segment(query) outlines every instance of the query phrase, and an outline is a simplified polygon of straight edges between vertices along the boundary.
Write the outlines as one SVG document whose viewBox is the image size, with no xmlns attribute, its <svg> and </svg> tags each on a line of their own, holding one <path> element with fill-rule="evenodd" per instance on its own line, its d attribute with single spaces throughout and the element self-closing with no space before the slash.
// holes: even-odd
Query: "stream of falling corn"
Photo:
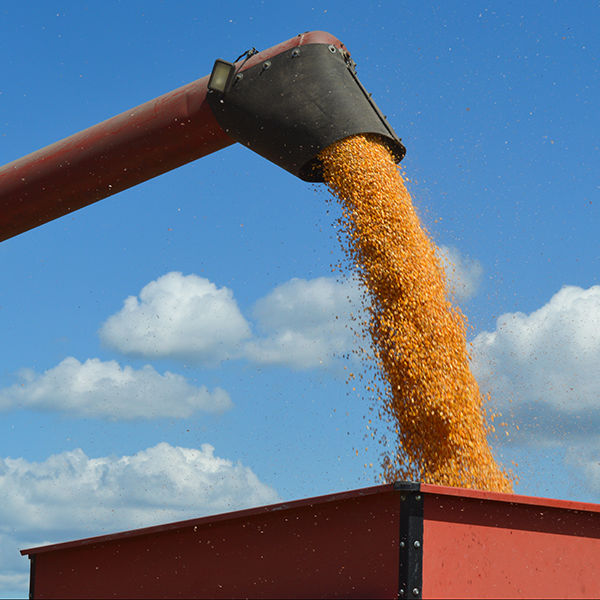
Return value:
<svg viewBox="0 0 600 600">
<path fill-rule="evenodd" d="M 375 392 L 378 415 L 387 425 L 393 440 L 383 437 L 381 468 L 383 481 L 410 480 L 440 485 L 504 492 L 512 492 L 512 480 L 495 461 L 487 440 L 490 429 L 482 396 L 470 369 L 466 335 L 468 322 L 459 308 L 453 305 L 446 284 L 446 276 L 435 245 L 421 225 L 400 171 L 387 148 L 374 135 L 350 136 L 330 146 L 320 153 L 326 183 L 342 205 L 341 227 L 346 255 L 366 290 L 365 305 L 368 318 L 363 331 L 369 345 L 375 374 L 370 389 Z"/>
</svg>

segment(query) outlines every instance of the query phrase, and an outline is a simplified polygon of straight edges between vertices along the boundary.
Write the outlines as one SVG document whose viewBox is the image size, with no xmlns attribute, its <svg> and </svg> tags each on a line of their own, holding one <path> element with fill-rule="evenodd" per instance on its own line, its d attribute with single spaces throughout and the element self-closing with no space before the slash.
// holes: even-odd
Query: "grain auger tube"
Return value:
<svg viewBox="0 0 600 600">
<path fill-rule="evenodd" d="M 8 164 L 0 169 L 0 242 L 238 142 L 302 179 L 311 182 L 322 182 L 321 166 L 316 156 L 330 144 L 353 134 L 372 133 L 380 136 L 398 162 L 404 157 L 405 147 L 356 76 L 355 65 L 343 44 L 336 37 L 324 32 L 308 32 L 261 52 L 250 51 L 233 63 L 217 59 L 212 74 L 141 105 Z"/>
</svg>

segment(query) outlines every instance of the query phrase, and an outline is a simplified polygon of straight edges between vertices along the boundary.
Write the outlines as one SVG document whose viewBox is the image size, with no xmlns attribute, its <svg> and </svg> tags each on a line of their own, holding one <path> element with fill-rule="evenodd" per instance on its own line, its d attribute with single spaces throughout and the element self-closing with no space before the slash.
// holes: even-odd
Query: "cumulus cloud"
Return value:
<svg viewBox="0 0 600 600">
<path fill-rule="evenodd" d="M 218 287 L 208 280 L 195 275 L 186 276 L 178 272 L 171 272 L 148 284 L 141 290 L 139 297 L 131 296 L 126 299 L 122 309 L 106 321 L 98 332 L 104 345 L 126 354 L 150 358 L 172 358 L 199 363 L 214 364 L 236 355 L 239 344 L 251 336 L 250 326 L 241 313 L 230 289 Z"/>
<path fill-rule="evenodd" d="M 262 338 L 255 338 L 244 345 L 244 355 L 251 361 L 262 364 L 285 364 L 291 367 L 304 369 L 330 367 L 336 358 L 352 350 L 354 335 L 351 326 L 353 322 L 352 316 L 360 318 L 361 294 L 357 283 L 350 280 L 341 283 L 329 278 L 322 277 L 311 280 L 293 279 L 278 286 L 269 294 L 256 303 L 253 313 L 259 329 L 268 334 Z"/>
<path fill-rule="evenodd" d="M 250 468 L 215 455 L 212 445 L 202 444 L 201 449 L 174 447 L 165 442 L 130 456 L 90 458 L 80 449 L 51 456 L 45 462 L 30 462 L 22 458 L 0 460 L 0 551 L 5 581 L 0 580 L 6 588 L 16 589 L 27 582 L 28 563 L 17 554 L 19 549 L 107 533 L 274 503 L 281 500 L 276 491 L 260 481 Z"/>
<path fill-rule="evenodd" d="M 99 332 L 105 343 L 133 355 L 177 358 L 186 362 L 203 360 L 211 362 L 234 357 L 263 365 L 280 365 L 300 369 L 334 369 L 340 364 L 338 358 L 353 351 L 355 339 L 354 329 L 362 317 L 360 290 L 356 281 L 347 280 L 343 283 L 323 277 L 312 280 L 294 279 L 278 286 L 269 294 L 257 301 L 252 313 L 260 334 L 251 337 L 249 324 L 241 314 L 231 292 L 195 275 L 185 277 L 180 273 L 170 273 L 145 286 L 138 297 L 127 298 L 122 310 L 109 318 Z M 231 397 L 222 388 L 195 387 L 182 376 L 168 371 L 161 376 L 150 364 L 137 370 L 113 360 L 104 362 L 95 357 L 82 363 L 74 357 L 68 357 L 55 367 L 41 373 L 23 368 L 18 374 L 19 382 L 0 391 L 0 411 L 20 407 L 32 409 L 60 411 L 74 417 L 95 417 L 115 419 L 144 419 L 166 417 L 186 418 L 197 412 L 222 412 L 232 407 Z"/>
<path fill-rule="evenodd" d="M 600 420 L 600 380 L 598 373 L 600 362 L 600 285 L 586 290 L 572 285 L 562 288 L 544 307 L 528 315 L 521 313 L 507 313 L 498 318 L 495 332 L 485 332 L 477 336 L 473 343 L 473 370 L 483 387 L 490 390 L 502 409 L 509 407 L 508 400 L 514 399 L 511 409 L 517 418 L 545 437 L 551 438 L 572 434 L 595 434 Z"/>
<path fill-rule="evenodd" d="M 455 247 L 444 246 L 440 246 L 439 251 L 446 272 L 449 289 L 458 301 L 462 301 L 467 300 L 476 294 L 480 285 L 483 273 L 483 267 L 479 261 L 462 255 Z"/>
<path fill-rule="evenodd" d="M 19 383 L 0 391 L 0 409 L 7 410 L 18 406 L 34 409 L 62 411 L 74 417 L 86 416 L 116 419 L 146 419 L 164 417 L 175 417 L 186 418 L 197 412 L 218 413 L 229 409 L 233 406 L 229 394 L 217 387 L 211 392 L 204 386 L 197 388 L 190 384 L 183 376 L 167 372 L 161 376 L 150 364 L 137 371 L 129 366 L 122 367 L 115 361 L 104 362 L 96 358 L 88 359 L 84 364 L 72 357 L 67 357 L 59 365 L 40 374 L 30 369 L 22 369 L 19 373 Z"/>
<path fill-rule="evenodd" d="M 255 304 L 252 314 L 257 328 L 263 335 L 253 335 L 250 324 L 242 315 L 231 291 L 226 288 L 219 289 L 208 280 L 192 275 L 186 276 L 174 271 L 145 286 L 138 297 L 128 297 L 122 309 L 106 321 L 98 333 L 105 345 L 134 356 L 177 359 L 182 361 L 214 364 L 225 359 L 245 359 L 258 364 L 286 365 L 292 368 L 329 368 L 335 361 L 335 357 L 350 352 L 353 345 L 352 321 L 360 314 L 360 293 L 357 283 L 351 280 L 340 282 L 324 277 L 311 280 L 294 279 L 278 286 Z"/>
<path fill-rule="evenodd" d="M 0 523 L 9 523 L 13 532 L 66 532 L 74 528 L 90 527 L 94 532 L 146 526 L 161 522 L 212 514 L 275 502 L 279 499 L 277 493 L 259 480 L 249 467 L 214 455 L 214 447 L 204 443 L 200 449 L 176 447 L 164 442 L 131 456 L 90 458 L 80 449 L 55 455 L 40 463 L 8 458 L 0 459 L 0 491 L 3 498 Z"/>
</svg>

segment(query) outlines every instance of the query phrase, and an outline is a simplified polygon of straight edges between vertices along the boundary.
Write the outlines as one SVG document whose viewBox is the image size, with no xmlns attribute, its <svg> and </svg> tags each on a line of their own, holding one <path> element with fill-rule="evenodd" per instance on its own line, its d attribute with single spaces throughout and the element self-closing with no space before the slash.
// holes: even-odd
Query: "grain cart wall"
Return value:
<svg viewBox="0 0 600 600">
<path fill-rule="evenodd" d="M 600 596 L 600 505 L 579 503 L 399 482 L 391 484 L 87 539 L 21 551 L 31 559 L 31 598 L 248 598 L 591 598 Z"/>
</svg>

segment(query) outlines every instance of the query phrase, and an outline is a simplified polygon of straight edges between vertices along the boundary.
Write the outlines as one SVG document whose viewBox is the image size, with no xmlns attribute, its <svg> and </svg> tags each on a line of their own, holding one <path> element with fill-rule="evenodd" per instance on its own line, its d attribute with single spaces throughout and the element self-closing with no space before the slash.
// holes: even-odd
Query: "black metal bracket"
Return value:
<svg viewBox="0 0 600 600">
<path fill-rule="evenodd" d="M 29 556 L 30 562 L 30 575 L 29 594 L 29 598 L 31 599 L 35 598 L 35 583 L 36 561 L 36 554 L 32 554 Z"/>
<path fill-rule="evenodd" d="M 424 500 L 423 495 L 420 491 L 420 484 L 412 482 L 394 482 L 394 489 L 400 492 L 400 497 L 399 576 L 399 583 L 398 598 L 422 598 L 423 572 L 423 540 Z"/>
</svg>

